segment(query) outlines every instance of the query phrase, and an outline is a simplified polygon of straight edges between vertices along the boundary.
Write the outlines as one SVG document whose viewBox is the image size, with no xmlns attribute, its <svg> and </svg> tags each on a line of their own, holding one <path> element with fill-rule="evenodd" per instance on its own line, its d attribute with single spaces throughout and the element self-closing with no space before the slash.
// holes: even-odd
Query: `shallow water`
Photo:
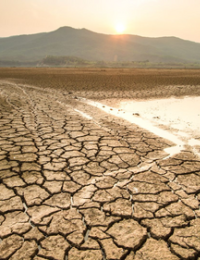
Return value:
<svg viewBox="0 0 200 260">
<path fill-rule="evenodd" d="M 139 113 L 140 116 L 157 124 L 161 124 L 169 126 L 180 131 L 177 135 L 183 136 L 187 136 L 196 137 L 200 136 L 200 97 L 185 97 L 181 99 L 173 98 L 156 100 L 138 101 L 124 101 L 120 102 L 120 108 L 127 112 L 135 113 Z"/>
<path fill-rule="evenodd" d="M 180 99 L 175 98 L 163 99 L 147 100 L 143 101 L 133 100 L 125 100 L 121 101 L 112 99 L 112 103 L 108 100 L 99 102 L 84 99 L 84 102 L 97 107 L 103 110 L 108 113 L 125 119 L 132 123 L 136 124 L 141 127 L 148 130 L 157 135 L 171 141 L 175 144 L 174 148 L 168 150 L 167 152 L 171 155 L 178 153 L 183 150 L 186 145 L 191 147 L 197 155 L 199 153 L 200 149 L 200 97 L 185 97 Z M 105 105 L 108 104 L 113 104 L 112 107 Z"/>
<path fill-rule="evenodd" d="M 130 115 L 132 114 L 136 114 L 140 117 L 146 120 L 146 126 L 145 128 L 153 132 L 158 135 L 170 140 L 177 144 L 174 148 L 166 150 L 170 155 L 178 153 L 183 149 L 185 145 L 190 146 L 195 154 L 199 154 L 200 140 L 200 97 L 185 97 L 180 99 L 176 98 L 150 100 L 144 101 L 122 101 L 118 107 Z M 161 126 L 163 125 L 167 127 L 167 131 L 160 134 L 159 130 L 155 131 L 153 130 L 151 124 L 157 126 Z"/>
</svg>

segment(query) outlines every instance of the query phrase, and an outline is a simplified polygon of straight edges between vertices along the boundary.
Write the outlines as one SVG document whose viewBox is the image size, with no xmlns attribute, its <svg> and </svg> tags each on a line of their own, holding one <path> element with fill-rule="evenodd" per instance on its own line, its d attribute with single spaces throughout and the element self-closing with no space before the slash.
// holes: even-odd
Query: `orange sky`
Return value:
<svg viewBox="0 0 200 260">
<path fill-rule="evenodd" d="M 0 0 L 0 37 L 5 37 L 13 35 L 38 33 L 39 32 L 46 32 L 54 30 L 62 26 L 70 26 L 74 28 L 86 28 L 93 31 L 102 33 L 111 34 L 117 33 L 115 29 L 117 24 L 120 23 L 125 27 L 125 33 L 151 37 L 170 36 L 176 36 L 185 39 L 200 42 L 200 34 L 199 30 L 200 22 L 200 0 L 126 0 L 122 1 L 118 0 L 73 0 Z"/>
</svg>

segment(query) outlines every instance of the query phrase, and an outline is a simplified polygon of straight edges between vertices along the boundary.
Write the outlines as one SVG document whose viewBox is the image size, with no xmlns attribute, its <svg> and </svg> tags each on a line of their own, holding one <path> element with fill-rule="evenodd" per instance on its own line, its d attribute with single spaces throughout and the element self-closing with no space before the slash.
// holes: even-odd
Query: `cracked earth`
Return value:
<svg viewBox="0 0 200 260">
<path fill-rule="evenodd" d="M 168 157 L 164 149 L 174 144 L 132 124 L 108 114 L 77 99 L 72 93 L 0 81 L 0 88 L 0 246 L 0 259 L 21 260 L 41 260 L 45 259 L 68 260 L 92 259 L 99 260 L 157 260 L 200 259 L 200 159 L 193 154 L 188 148 L 172 157 Z"/>
</svg>

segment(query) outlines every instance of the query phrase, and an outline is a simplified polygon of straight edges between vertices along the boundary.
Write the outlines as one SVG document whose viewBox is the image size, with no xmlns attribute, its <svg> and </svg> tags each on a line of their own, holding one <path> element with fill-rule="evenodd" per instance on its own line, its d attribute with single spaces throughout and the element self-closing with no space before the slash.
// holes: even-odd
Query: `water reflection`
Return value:
<svg viewBox="0 0 200 260">
<path fill-rule="evenodd" d="M 200 97 L 185 97 L 181 99 L 174 98 L 157 100 L 141 101 L 122 101 L 120 104 L 120 108 L 127 112 L 139 113 L 141 117 L 151 121 L 157 124 L 161 124 L 169 126 L 171 129 L 175 129 L 179 131 L 178 135 L 187 137 L 191 136 L 200 137 Z"/>
<path fill-rule="evenodd" d="M 143 101 L 133 100 L 125 100 L 119 101 L 118 99 L 106 100 L 102 100 L 101 103 L 90 100 L 84 99 L 80 99 L 83 101 L 91 105 L 98 107 L 106 112 L 116 116 L 120 117 L 145 129 L 159 136 L 169 140 L 173 142 L 175 146 L 165 151 L 171 155 L 178 153 L 183 149 L 185 145 L 190 146 L 195 149 L 192 150 L 197 154 L 199 150 L 196 146 L 200 147 L 200 97 L 185 97 L 180 99 L 175 98 L 163 99 L 147 100 Z"/>
</svg>

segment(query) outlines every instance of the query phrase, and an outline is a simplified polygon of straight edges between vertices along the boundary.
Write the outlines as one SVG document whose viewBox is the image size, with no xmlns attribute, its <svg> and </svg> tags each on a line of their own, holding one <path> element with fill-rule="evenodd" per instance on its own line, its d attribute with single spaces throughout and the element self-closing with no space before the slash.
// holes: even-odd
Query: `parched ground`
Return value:
<svg viewBox="0 0 200 260">
<path fill-rule="evenodd" d="M 65 91 L 72 92 L 80 96 L 94 99 L 119 98 L 141 99 L 152 98 L 164 98 L 174 96 L 179 97 L 189 95 L 200 95 L 200 69 L 191 70 L 193 69 L 112 69 L 75 69 L 53 68 L 0 68 L 0 79 L 9 79 L 9 81 L 36 86 L 43 88 L 50 88 Z"/>
<path fill-rule="evenodd" d="M 164 150 L 173 144 L 121 119 L 110 116 L 96 108 L 81 102 L 77 97 L 84 97 L 96 99 L 114 98 L 135 98 L 164 97 L 174 95 L 200 95 L 200 73 L 196 70 L 168 70 L 75 70 L 41 69 L 0 69 L 0 76 L 0 259 L 69 260 L 91 259 L 100 260 L 168 260 L 189 259 L 200 260 L 200 160 L 188 148 L 173 157 L 168 158 Z"/>
</svg>

